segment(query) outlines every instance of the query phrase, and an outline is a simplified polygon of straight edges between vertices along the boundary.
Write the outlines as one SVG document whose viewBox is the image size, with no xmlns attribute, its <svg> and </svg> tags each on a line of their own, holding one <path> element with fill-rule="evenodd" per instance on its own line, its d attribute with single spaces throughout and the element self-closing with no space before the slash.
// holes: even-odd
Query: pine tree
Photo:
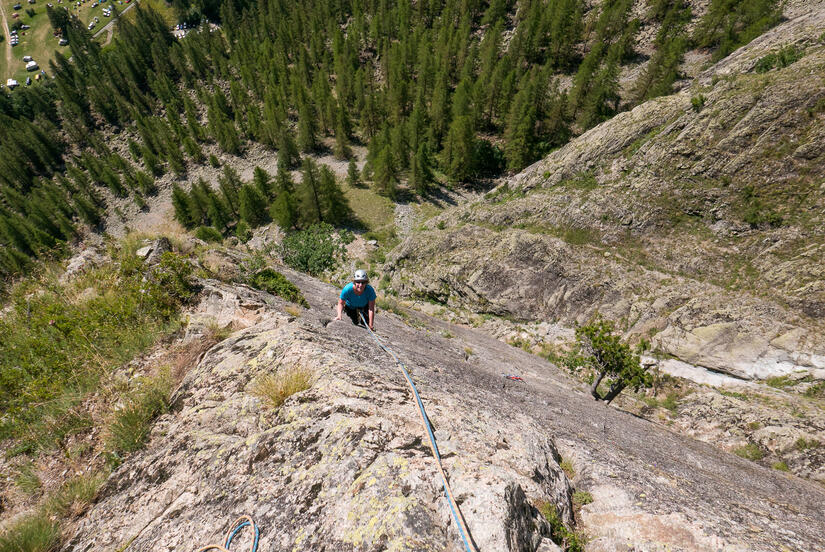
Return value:
<svg viewBox="0 0 825 552">
<path fill-rule="evenodd" d="M 397 191 L 398 175 L 393 156 L 389 145 L 383 147 L 376 157 L 372 167 L 373 181 L 377 192 L 391 198 L 395 198 Z"/>
<path fill-rule="evenodd" d="M 429 149 L 426 142 L 422 141 L 419 146 L 413 161 L 410 172 L 409 181 L 410 186 L 420 195 L 426 195 L 431 188 L 432 182 L 432 168 Z"/>
<path fill-rule="evenodd" d="M 347 185 L 352 188 L 359 188 L 363 186 L 357 166 L 354 160 L 350 159 L 348 166 L 346 181 Z"/>
<path fill-rule="evenodd" d="M 324 220 L 329 223 L 335 225 L 340 225 L 348 218 L 350 210 L 347 200 L 338 184 L 335 176 L 331 169 L 327 166 L 323 165 L 320 172 L 319 193 Z"/>
<path fill-rule="evenodd" d="M 231 213 L 238 217 L 239 211 L 239 204 L 238 195 L 242 182 L 236 170 L 229 165 L 225 165 L 222 176 L 219 177 L 219 187 L 223 196 L 223 200 Z"/>
<path fill-rule="evenodd" d="M 190 201 L 189 195 L 176 184 L 173 184 L 172 193 L 172 202 L 175 213 L 175 219 L 183 226 L 188 229 L 192 228 L 197 224 L 189 209 Z"/>
<path fill-rule="evenodd" d="M 310 158 L 305 158 L 303 162 L 302 173 L 302 179 L 300 187 L 299 200 L 299 215 L 302 226 L 307 227 L 319 222 L 324 222 L 320 197 L 320 179 L 316 163 Z"/>
<path fill-rule="evenodd" d="M 314 113 L 308 101 L 304 101 L 299 108 L 298 133 L 297 144 L 301 151 L 307 153 L 315 151 L 318 146 L 317 133 L 315 117 Z"/>
<path fill-rule="evenodd" d="M 265 170 L 258 166 L 256 166 L 253 172 L 253 183 L 264 198 L 271 199 L 275 196 L 275 191 L 270 174 Z"/>
<path fill-rule="evenodd" d="M 281 228 L 288 230 L 294 227 L 298 219 L 297 207 L 294 195 L 294 184 L 286 167 L 279 163 L 278 169 L 275 180 L 275 199 L 270 208 L 270 216 Z"/>
<path fill-rule="evenodd" d="M 243 184 L 240 189 L 239 196 L 239 209 L 240 219 L 247 222 L 250 227 L 254 228 L 266 224 L 269 220 L 266 198 L 255 185 L 247 184 Z"/>
</svg>

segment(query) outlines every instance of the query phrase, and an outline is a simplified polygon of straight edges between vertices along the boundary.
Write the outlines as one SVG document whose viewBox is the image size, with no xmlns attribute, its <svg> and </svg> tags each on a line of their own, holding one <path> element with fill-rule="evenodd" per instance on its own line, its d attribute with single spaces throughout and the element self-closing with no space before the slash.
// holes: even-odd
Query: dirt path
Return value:
<svg viewBox="0 0 825 552">
<path fill-rule="evenodd" d="M 10 39 L 10 31 L 5 10 L 2 2 L 0 2 L 0 18 L 2 21 L 2 28 L 5 38 L 4 42 L 6 51 L 6 56 L 7 70 L 10 70 L 13 60 L 13 54 Z M 5 79 L 5 75 L 1 76 Z"/>
</svg>

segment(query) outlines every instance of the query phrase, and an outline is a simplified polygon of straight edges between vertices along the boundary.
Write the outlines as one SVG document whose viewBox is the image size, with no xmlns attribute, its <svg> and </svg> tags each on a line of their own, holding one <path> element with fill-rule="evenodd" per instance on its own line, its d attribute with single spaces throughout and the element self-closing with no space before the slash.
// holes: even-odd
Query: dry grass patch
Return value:
<svg viewBox="0 0 825 552">
<path fill-rule="evenodd" d="M 277 409 L 291 396 L 311 387 L 312 373 L 308 368 L 298 365 L 270 374 L 266 374 L 256 379 L 252 385 L 252 394 L 258 397 L 267 408 Z"/>
</svg>

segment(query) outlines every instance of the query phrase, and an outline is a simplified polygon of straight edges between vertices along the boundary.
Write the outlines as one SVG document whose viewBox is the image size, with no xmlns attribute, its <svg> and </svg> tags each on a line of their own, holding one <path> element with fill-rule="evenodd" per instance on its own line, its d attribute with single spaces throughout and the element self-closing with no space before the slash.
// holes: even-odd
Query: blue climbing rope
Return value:
<svg viewBox="0 0 825 552">
<path fill-rule="evenodd" d="M 243 529 L 251 526 L 254 532 L 254 539 L 248 552 L 257 552 L 259 541 L 259 530 L 250 516 L 243 515 L 233 522 L 232 527 L 227 534 L 224 545 L 209 545 L 199 549 L 195 552 L 205 552 L 211 550 L 218 550 L 222 552 L 230 552 L 229 548 L 234 537 Z"/>
<path fill-rule="evenodd" d="M 441 462 L 441 458 L 433 432 L 432 427 L 417 389 L 403 362 L 402 363 L 392 350 L 383 344 L 376 334 L 371 329 L 364 318 L 363 313 L 359 310 L 359 315 L 364 325 L 379 346 L 392 357 L 401 370 L 411 389 L 418 405 L 421 417 L 428 434 L 431 448 L 441 475 L 444 490 L 453 517 L 464 545 L 467 552 L 478 552 L 469 539 L 469 531 L 466 526 L 457 504 L 456 504 Z"/>
</svg>

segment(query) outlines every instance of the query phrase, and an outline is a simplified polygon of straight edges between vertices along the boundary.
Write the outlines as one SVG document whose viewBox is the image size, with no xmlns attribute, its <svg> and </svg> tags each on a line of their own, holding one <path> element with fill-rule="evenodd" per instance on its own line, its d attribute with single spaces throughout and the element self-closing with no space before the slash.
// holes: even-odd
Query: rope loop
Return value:
<svg viewBox="0 0 825 552">
<path fill-rule="evenodd" d="M 254 534 L 254 538 L 249 550 L 249 552 L 257 552 L 259 541 L 259 530 L 252 518 L 246 515 L 242 515 L 230 525 L 232 528 L 227 532 L 224 546 L 214 544 L 208 545 L 197 550 L 196 552 L 206 552 L 212 550 L 217 550 L 221 552 L 230 552 L 229 548 L 233 539 L 240 531 L 246 527 L 252 527 Z"/>
</svg>

